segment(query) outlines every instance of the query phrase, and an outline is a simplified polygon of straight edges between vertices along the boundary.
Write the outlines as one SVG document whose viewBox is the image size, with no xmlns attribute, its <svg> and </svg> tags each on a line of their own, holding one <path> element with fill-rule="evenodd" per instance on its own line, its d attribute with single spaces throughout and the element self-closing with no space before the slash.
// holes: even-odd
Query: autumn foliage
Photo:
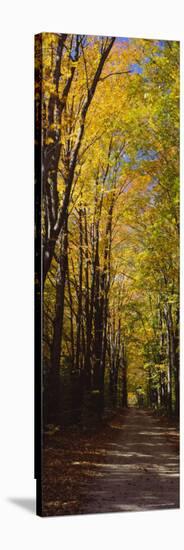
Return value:
<svg viewBox="0 0 184 550">
<path fill-rule="evenodd" d="M 36 90 L 35 94 L 38 125 L 41 120 L 41 179 L 42 183 L 41 214 L 43 291 L 43 329 L 42 342 L 44 366 L 43 375 L 45 423 L 67 422 L 96 414 L 101 417 L 104 412 L 117 406 L 125 406 L 132 401 L 144 406 L 153 406 L 170 413 L 179 414 L 179 287 L 178 283 L 179 257 L 179 48 L 178 42 L 45 33 L 36 37 Z"/>
</svg>

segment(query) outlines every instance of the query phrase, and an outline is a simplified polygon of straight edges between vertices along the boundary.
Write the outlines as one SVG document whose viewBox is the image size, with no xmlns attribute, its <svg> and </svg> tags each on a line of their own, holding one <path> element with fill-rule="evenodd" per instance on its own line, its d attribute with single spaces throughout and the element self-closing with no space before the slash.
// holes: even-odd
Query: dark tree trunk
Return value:
<svg viewBox="0 0 184 550">
<path fill-rule="evenodd" d="M 167 394 L 167 403 L 168 411 L 169 415 L 172 414 L 172 384 L 174 372 L 174 339 L 173 328 L 172 309 L 172 305 L 168 304 L 166 313 L 165 317 L 166 317 L 167 330 L 168 344 L 168 373 Z"/>
<path fill-rule="evenodd" d="M 53 340 L 51 348 L 51 360 L 50 371 L 48 379 L 48 394 L 47 401 L 48 405 L 47 418 L 49 423 L 60 423 L 61 419 L 61 409 L 60 405 L 61 397 L 61 388 L 60 365 L 60 359 L 62 343 L 64 307 L 64 300 L 65 284 L 67 268 L 67 250 L 68 244 L 67 221 L 62 235 L 61 242 L 60 256 L 59 260 L 57 277 L 56 288 L 56 304 L 53 335 Z"/>
<path fill-rule="evenodd" d="M 54 331 L 52 348 L 51 363 L 52 372 L 58 374 L 60 369 L 60 358 L 62 342 L 63 327 L 64 307 L 64 301 L 65 287 L 67 268 L 68 237 L 68 229 L 67 218 L 66 221 L 63 232 L 61 240 L 61 250 L 58 268 L 57 282 L 56 287 L 56 310 L 54 322 Z"/>
<path fill-rule="evenodd" d="M 159 310 L 159 322 L 160 338 L 160 342 L 159 359 L 161 364 L 163 364 L 165 357 L 165 350 L 164 352 L 165 340 L 166 337 L 164 324 L 163 313 L 160 305 Z M 162 407 L 167 408 L 167 390 L 166 379 L 166 375 L 164 371 L 160 371 L 159 389 L 160 401 L 159 405 Z"/>
<path fill-rule="evenodd" d="M 78 298 L 78 303 L 77 322 L 77 326 L 76 347 L 76 362 L 75 360 L 76 368 L 77 370 L 81 368 L 81 364 L 82 344 L 82 293 L 83 271 L 83 236 L 82 215 L 82 210 L 80 207 L 79 212 L 79 277 Z"/>
<path fill-rule="evenodd" d="M 177 308 L 176 317 L 176 327 L 174 337 L 174 368 L 175 388 L 175 413 L 177 417 L 179 417 L 180 401 L 180 379 L 179 381 L 180 376 L 179 369 L 180 371 L 179 358 L 179 308 Z"/>
<path fill-rule="evenodd" d="M 99 227 L 97 222 L 96 227 L 96 236 L 95 234 L 96 246 L 94 264 L 94 273 L 95 277 L 94 290 L 94 351 L 93 349 L 94 357 L 94 371 L 93 378 L 94 388 L 100 389 L 100 341 L 101 329 L 100 306 L 100 301 L 99 297 L 100 287 L 100 274 L 99 251 Z"/>
<path fill-rule="evenodd" d="M 101 383 L 102 387 L 104 386 L 105 366 L 106 359 L 107 341 L 107 330 L 108 308 L 109 295 L 110 281 L 111 259 L 112 231 L 112 220 L 114 201 L 114 195 L 109 208 L 106 227 L 105 240 L 104 259 L 104 263 L 103 270 L 100 281 L 101 283 L 101 312 L 102 324 L 101 347 L 101 361 L 100 365 L 101 377 Z M 110 154 L 111 143 L 110 142 L 109 153 Z"/>
<path fill-rule="evenodd" d="M 122 348 L 122 405 L 123 407 L 127 407 L 128 405 L 127 384 L 127 360 L 126 355 L 125 346 L 123 343 Z"/>
<path fill-rule="evenodd" d="M 75 356 L 74 337 L 74 322 L 73 318 L 74 316 L 73 303 L 72 294 L 71 290 L 70 279 L 69 262 L 67 262 L 67 275 L 68 293 L 69 298 L 70 314 L 70 328 L 71 346 L 71 360 L 72 368 L 74 371 L 75 367 Z"/>
<path fill-rule="evenodd" d="M 87 222 L 86 209 L 84 209 L 84 233 L 85 255 L 85 318 L 86 316 L 85 323 L 86 340 L 85 359 L 85 375 L 87 387 L 90 387 L 91 381 L 91 348 L 90 344 L 91 340 L 90 319 L 90 307 L 89 284 L 89 256 L 88 249 L 89 245 L 88 240 L 88 233 Z"/>
</svg>

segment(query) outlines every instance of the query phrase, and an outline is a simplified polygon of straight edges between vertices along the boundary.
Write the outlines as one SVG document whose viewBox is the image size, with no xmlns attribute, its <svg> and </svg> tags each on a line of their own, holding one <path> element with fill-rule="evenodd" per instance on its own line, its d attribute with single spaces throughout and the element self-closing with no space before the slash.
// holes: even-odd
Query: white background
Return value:
<svg viewBox="0 0 184 550">
<path fill-rule="evenodd" d="M 0 122 L 1 153 L 0 176 L 0 235 L 1 239 L 0 254 L 1 261 L 0 276 L 0 304 L 1 324 L 0 328 L 1 342 L 0 351 L 1 367 L 0 390 L 0 490 L 1 494 L 0 509 L 0 537 L 3 550 L 16 547 L 27 550 L 42 547 L 46 550 L 52 548 L 97 550 L 114 548 L 171 550 L 181 548 L 183 514 L 183 486 L 182 488 L 182 510 L 138 513 L 40 519 L 34 515 L 35 483 L 33 476 L 33 391 L 34 387 L 33 370 L 34 355 L 33 348 L 33 59 L 34 33 L 44 31 L 67 32 L 182 40 L 182 1 L 158 0 L 114 0 L 110 2 L 106 0 L 69 0 L 68 4 L 63 0 L 47 0 L 32 2 L 13 0 L 1 6 L 1 50 L 0 75 L 1 79 Z M 182 377 L 182 415 L 184 410 L 183 375 Z M 183 321 L 183 298 L 181 316 Z M 183 440 L 182 436 L 182 462 L 183 458 Z"/>
</svg>

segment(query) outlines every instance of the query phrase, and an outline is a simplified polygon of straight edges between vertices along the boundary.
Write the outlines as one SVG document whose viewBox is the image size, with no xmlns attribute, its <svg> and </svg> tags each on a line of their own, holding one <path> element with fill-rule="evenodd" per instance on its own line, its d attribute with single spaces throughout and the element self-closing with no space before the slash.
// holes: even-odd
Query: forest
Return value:
<svg viewBox="0 0 184 550">
<path fill-rule="evenodd" d="M 76 422 L 90 425 L 120 407 L 135 406 L 157 410 L 166 415 L 178 417 L 179 413 L 179 42 L 169 41 L 45 33 L 37 36 L 35 51 L 36 112 L 41 116 L 41 171 L 42 179 L 41 202 L 42 276 L 42 336 L 44 425 L 68 425 Z"/>
</svg>

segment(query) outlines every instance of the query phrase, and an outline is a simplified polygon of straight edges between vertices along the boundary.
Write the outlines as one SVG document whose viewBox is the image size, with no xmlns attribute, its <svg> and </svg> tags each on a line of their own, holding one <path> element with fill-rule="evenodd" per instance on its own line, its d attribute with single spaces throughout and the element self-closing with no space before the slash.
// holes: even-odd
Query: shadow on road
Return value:
<svg viewBox="0 0 184 550">
<path fill-rule="evenodd" d="M 44 480 L 45 491 L 44 496 L 44 510 L 47 515 L 54 514 L 92 513 L 120 511 L 138 511 L 179 507 L 179 455 L 176 441 L 178 435 L 174 426 L 165 425 L 163 419 L 156 418 L 147 411 L 132 408 L 119 413 L 102 432 L 91 438 L 84 437 L 74 442 L 64 441 L 57 450 L 51 447 L 46 450 L 46 476 Z"/>
</svg>

